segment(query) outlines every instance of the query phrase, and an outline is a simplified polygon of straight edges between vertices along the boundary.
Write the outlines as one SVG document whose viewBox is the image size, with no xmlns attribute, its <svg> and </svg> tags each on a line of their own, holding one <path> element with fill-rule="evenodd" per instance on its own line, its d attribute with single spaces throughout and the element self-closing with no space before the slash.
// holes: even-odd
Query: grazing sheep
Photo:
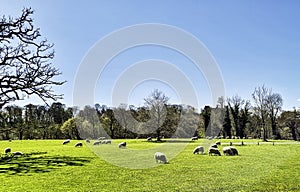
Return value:
<svg viewBox="0 0 300 192">
<path fill-rule="evenodd" d="M 126 148 L 126 142 L 122 142 L 117 146 L 120 148 Z"/>
<path fill-rule="evenodd" d="M 231 147 L 231 149 L 233 153 L 233 155 L 238 155 L 238 151 L 235 147 Z"/>
<path fill-rule="evenodd" d="M 227 146 L 228 147 L 224 147 L 223 150 L 224 155 L 235 156 L 233 155 L 238 155 L 238 151 L 235 147 Z"/>
<path fill-rule="evenodd" d="M 95 145 L 100 145 L 101 143 L 101 141 L 96 141 L 92 144 Z"/>
<path fill-rule="evenodd" d="M 214 154 L 214 155 L 218 155 L 221 156 L 221 154 L 218 148 L 216 148 L 210 147 L 208 151 L 209 156 L 210 156 Z"/>
<path fill-rule="evenodd" d="M 152 141 L 152 137 L 148 137 L 147 140 L 148 141 Z"/>
<path fill-rule="evenodd" d="M 167 163 L 167 159 L 165 155 L 166 154 L 164 154 L 160 152 L 156 152 L 154 155 L 154 156 L 156 163 L 160 163 L 158 162 L 165 164 Z"/>
<path fill-rule="evenodd" d="M 222 142 L 218 141 L 214 144 L 219 145 L 221 145 L 221 143 Z"/>
<path fill-rule="evenodd" d="M 104 137 L 99 137 L 98 140 L 104 140 L 106 138 Z"/>
<path fill-rule="evenodd" d="M 111 140 L 105 140 L 104 144 L 111 144 Z"/>
<path fill-rule="evenodd" d="M 4 153 L 5 151 L 5 154 L 11 153 L 11 148 L 7 147 L 9 148 L 5 148 Z"/>
<path fill-rule="evenodd" d="M 195 148 L 193 152 L 193 154 L 197 154 L 195 153 L 200 154 L 200 153 L 203 154 L 204 152 L 204 147 L 203 146 L 199 146 Z"/>
<path fill-rule="evenodd" d="M 17 151 L 12 153 L 14 157 L 15 156 L 22 156 L 24 154 L 20 151 Z"/>
<path fill-rule="evenodd" d="M 63 141 L 63 145 L 70 143 L 70 139 L 66 139 L 68 140 Z"/>
<path fill-rule="evenodd" d="M 90 143 L 90 140 L 88 139 L 84 140 L 87 142 L 85 143 Z"/>
<path fill-rule="evenodd" d="M 75 147 L 83 147 L 83 146 L 82 142 L 79 142 L 75 144 Z"/>
<path fill-rule="evenodd" d="M 209 147 L 212 148 L 218 148 L 217 144 L 213 144 Z"/>
<path fill-rule="evenodd" d="M 232 152 L 231 147 L 227 146 L 228 147 L 224 147 L 223 150 L 224 155 L 228 155 L 232 156 L 233 154 L 233 150 Z"/>
<path fill-rule="evenodd" d="M 198 138 L 199 137 L 195 136 L 190 139 L 193 141 L 198 140 Z"/>
</svg>

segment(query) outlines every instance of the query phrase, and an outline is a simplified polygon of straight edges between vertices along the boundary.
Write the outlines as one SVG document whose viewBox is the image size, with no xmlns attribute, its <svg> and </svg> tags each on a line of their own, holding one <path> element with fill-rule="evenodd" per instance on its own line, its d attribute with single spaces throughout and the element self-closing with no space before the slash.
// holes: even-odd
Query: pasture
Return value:
<svg viewBox="0 0 300 192">
<path fill-rule="evenodd" d="M 231 140 L 239 151 L 239 156 L 213 156 L 208 156 L 207 151 L 208 143 L 198 140 L 193 142 L 181 140 L 169 143 L 169 147 L 159 148 L 166 143 L 147 142 L 143 140 L 126 140 L 112 140 L 112 144 L 94 146 L 83 141 L 83 147 L 75 148 L 74 146 L 78 141 L 71 140 L 70 144 L 62 145 L 63 140 L 46 140 L 0 141 L 1 158 L 0 165 L 0 176 L 1 182 L 0 191 L 128 191 L 300 191 L 300 147 L 299 142 L 281 141 L 276 141 L 274 147 L 271 142 L 257 144 L 258 140 L 244 140 L 245 146 L 239 146 L 241 140 Z M 159 151 L 160 148 L 167 156 L 169 163 L 156 166 L 153 156 L 153 151 Z M 5 147 L 9 147 L 14 151 L 21 151 L 25 154 L 21 157 L 7 157 L 4 153 Z M 205 145 L 205 155 L 193 154 L 193 149 L 199 145 Z M 169 158 L 173 153 L 172 149 L 183 147 L 179 154 L 173 158 Z M 127 149 L 118 149 L 117 144 L 123 141 L 127 141 Z M 218 149 L 222 149 L 230 140 L 220 140 L 222 145 Z M 136 151 L 137 157 L 127 151 Z M 133 165 L 137 165 L 136 169 L 126 168 Z M 142 160 L 138 163 L 135 159 Z M 139 151 L 147 151 L 140 154 Z M 148 168 L 142 167 L 147 164 Z"/>
</svg>

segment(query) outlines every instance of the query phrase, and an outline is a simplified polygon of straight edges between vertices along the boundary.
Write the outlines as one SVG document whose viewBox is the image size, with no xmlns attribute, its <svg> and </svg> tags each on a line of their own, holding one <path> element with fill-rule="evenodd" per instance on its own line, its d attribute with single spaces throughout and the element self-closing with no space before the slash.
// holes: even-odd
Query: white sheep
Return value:
<svg viewBox="0 0 300 192">
<path fill-rule="evenodd" d="M 218 148 L 217 144 L 213 144 L 209 147 L 214 148 Z"/>
<path fill-rule="evenodd" d="M 165 164 L 167 163 L 167 159 L 165 155 L 166 154 L 164 154 L 160 152 L 156 152 L 154 155 L 154 156 L 156 163 L 160 163 L 158 162 Z"/>
<path fill-rule="evenodd" d="M 9 148 L 5 148 L 4 150 L 5 154 L 11 153 L 11 148 L 7 147 Z"/>
<path fill-rule="evenodd" d="M 98 140 L 94 142 L 93 145 L 100 145 L 101 143 L 101 141 L 98 141 Z"/>
<path fill-rule="evenodd" d="M 15 151 L 17 152 L 13 152 L 12 155 L 15 156 L 22 156 L 24 154 L 20 151 Z"/>
<path fill-rule="evenodd" d="M 198 137 L 196 136 L 194 137 L 192 137 L 191 140 L 193 141 L 198 140 Z"/>
<path fill-rule="evenodd" d="M 233 155 L 238 155 L 238 150 L 234 147 L 230 147 L 233 153 Z"/>
<path fill-rule="evenodd" d="M 70 143 L 70 139 L 66 139 L 68 140 L 63 141 L 63 145 Z"/>
<path fill-rule="evenodd" d="M 105 140 L 104 144 L 111 144 L 111 140 Z"/>
<path fill-rule="evenodd" d="M 203 146 L 199 146 L 195 148 L 193 152 L 193 154 L 197 154 L 195 153 L 200 154 L 200 153 L 203 154 L 204 152 L 204 147 Z"/>
<path fill-rule="evenodd" d="M 126 142 L 122 142 L 117 146 L 120 148 L 126 148 Z"/>
<path fill-rule="evenodd" d="M 83 146 L 82 142 L 79 142 L 75 144 L 75 147 L 83 147 Z"/>
<path fill-rule="evenodd" d="M 147 140 L 148 141 L 152 141 L 152 137 L 148 137 Z"/>
<path fill-rule="evenodd" d="M 218 155 L 221 156 L 221 154 L 218 148 L 210 147 L 208 151 L 209 156 L 210 156 L 214 154 L 214 155 Z"/>
<path fill-rule="evenodd" d="M 238 150 L 236 148 L 231 146 L 226 146 L 228 147 L 224 147 L 223 150 L 224 155 L 235 156 L 233 155 L 238 155 Z"/>
</svg>

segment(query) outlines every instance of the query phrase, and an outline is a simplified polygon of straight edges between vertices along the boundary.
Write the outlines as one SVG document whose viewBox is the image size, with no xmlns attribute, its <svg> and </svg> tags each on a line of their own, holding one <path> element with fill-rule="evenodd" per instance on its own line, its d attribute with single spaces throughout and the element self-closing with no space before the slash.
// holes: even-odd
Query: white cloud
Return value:
<svg viewBox="0 0 300 192">
<path fill-rule="evenodd" d="M 296 100 L 300 102 L 300 98 L 298 99 Z"/>
</svg>

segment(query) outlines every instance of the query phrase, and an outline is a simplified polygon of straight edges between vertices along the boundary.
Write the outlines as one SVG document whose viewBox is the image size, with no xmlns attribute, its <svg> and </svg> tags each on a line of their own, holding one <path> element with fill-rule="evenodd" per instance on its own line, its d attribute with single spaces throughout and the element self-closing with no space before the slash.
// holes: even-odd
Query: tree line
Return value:
<svg viewBox="0 0 300 192">
<path fill-rule="evenodd" d="M 113 138 L 144 138 L 151 137 L 160 139 L 173 137 L 184 138 L 195 136 L 202 137 L 245 138 L 259 138 L 264 140 L 273 139 L 287 139 L 300 140 L 300 112 L 295 109 L 291 111 L 281 111 L 282 101 L 280 94 L 275 94 L 264 86 L 255 89 L 253 93 L 253 105 L 237 95 L 226 99 L 220 97 L 216 106 L 205 106 L 200 112 L 191 106 L 180 104 L 168 104 L 168 97 L 158 90 L 151 93 L 148 98 L 145 98 L 145 105 L 141 107 L 130 106 L 123 104 L 117 107 L 109 107 L 105 105 L 95 104 L 95 106 L 86 106 L 82 109 L 75 107 L 66 107 L 63 103 L 55 102 L 49 106 L 31 104 L 21 107 L 13 105 L 7 106 L 0 111 L 0 139 L 83 139 L 88 138 L 95 139 L 102 136 Z"/>
<path fill-rule="evenodd" d="M 145 105 L 141 107 L 136 107 L 132 105 L 121 104 L 117 107 L 109 107 L 105 105 L 85 106 L 83 110 L 75 107 L 67 107 L 56 100 L 62 99 L 63 95 L 54 93 L 53 86 L 61 86 L 66 82 L 54 80 L 62 73 L 50 63 L 54 57 L 54 44 L 48 43 L 47 39 L 41 39 L 40 29 L 34 27 L 32 15 L 34 11 L 30 8 L 24 8 L 20 17 L 8 17 L 4 15 L 0 20 L 0 139 L 51 139 L 70 138 L 74 139 L 91 138 L 96 138 L 100 136 L 109 136 L 113 138 L 155 137 L 159 140 L 163 137 L 189 137 L 193 136 L 204 137 L 242 138 L 281 139 L 288 139 L 299 140 L 300 112 L 295 109 L 291 111 L 282 111 L 282 96 L 263 86 L 255 88 L 252 96 L 253 102 L 243 99 L 237 95 L 230 98 L 219 97 L 217 106 L 205 106 L 200 112 L 191 106 L 180 104 L 172 104 L 168 103 L 169 98 L 160 91 L 156 90 L 145 99 Z M 45 102 L 51 100 L 55 101 L 50 105 L 39 105 L 29 104 L 23 107 L 10 104 L 32 95 L 36 95 Z"/>
</svg>

